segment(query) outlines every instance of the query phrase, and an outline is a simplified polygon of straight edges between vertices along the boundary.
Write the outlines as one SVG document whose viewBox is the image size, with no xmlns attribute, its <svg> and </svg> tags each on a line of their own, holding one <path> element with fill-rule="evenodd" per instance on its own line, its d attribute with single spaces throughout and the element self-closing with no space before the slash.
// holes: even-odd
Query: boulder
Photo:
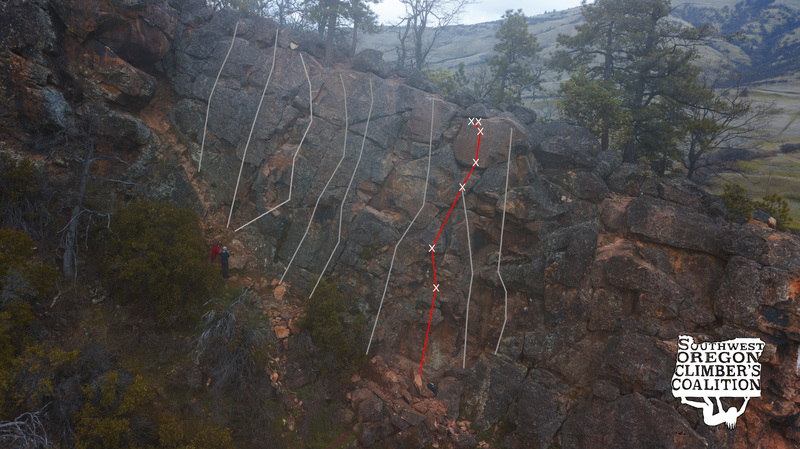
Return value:
<svg viewBox="0 0 800 449">
<path fill-rule="evenodd" d="M 525 333 L 523 355 L 525 360 L 532 363 L 543 363 L 548 361 L 558 354 L 564 353 L 568 348 L 572 347 L 585 336 L 586 330 L 584 324 L 574 320 L 564 320 L 563 317 L 557 317 L 553 326 L 544 327 L 535 331 Z"/>
<path fill-rule="evenodd" d="M 108 47 L 94 40 L 89 40 L 79 50 L 71 69 L 72 73 L 79 73 L 89 81 L 89 89 L 92 94 L 118 104 L 136 109 L 146 106 L 157 90 L 157 82 L 154 77 L 136 68 L 121 58 Z"/>
<path fill-rule="evenodd" d="M 193 142 L 198 142 L 202 141 L 203 123 L 205 114 L 205 110 L 202 104 L 198 101 L 183 98 L 179 100 L 169 113 L 169 119 L 176 129 L 184 138 Z"/>
<path fill-rule="evenodd" d="M 519 401 L 517 407 L 517 434 L 535 446 L 542 447 L 549 447 L 555 435 L 567 416 L 568 401 L 563 395 L 568 389 L 565 384 L 560 383 L 556 377 L 548 371 L 541 369 L 536 369 L 531 372 L 521 387 L 519 395 Z"/>
<path fill-rule="evenodd" d="M 637 165 L 629 163 L 622 163 L 619 167 L 615 169 L 609 174 L 603 177 L 609 188 L 613 191 L 624 195 L 637 196 L 641 194 L 643 185 L 649 176 Z M 606 171 L 605 167 L 600 170 L 601 174 Z"/>
<path fill-rule="evenodd" d="M 15 86 L 17 93 L 14 99 L 21 114 L 31 125 L 35 124 L 39 130 L 48 129 L 73 131 L 75 124 L 73 109 L 60 91 L 50 87 L 40 88 L 23 84 Z"/>
<path fill-rule="evenodd" d="M 451 96 L 448 100 L 454 103 L 463 108 L 468 108 L 474 104 L 478 103 L 480 99 L 472 93 L 472 90 L 461 85 Z"/>
<path fill-rule="evenodd" d="M 40 64 L 45 64 L 45 55 L 52 54 L 57 50 L 55 29 L 51 18 L 47 11 L 48 2 L 32 1 L 13 2 L 0 3 L 0 29 L 0 48 L 11 50 Z"/>
<path fill-rule="evenodd" d="M 518 396 L 521 384 L 527 372 L 527 368 L 523 365 L 510 363 L 496 357 L 483 355 L 473 366 L 464 382 L 465 404 L 471 409 L 474 423 L 479 431 L 486 430 L 499 421 L 506 413 L 509 406 Z"/>
<path fill-rule="evenodd" d="M 92 117 L 93 126 L 96 133 L 107 138 L 118 148 L 123 150 L 142 146 L 148 142 L 152 134 L 151 130 L 140 120 L 129 114 L 116 111 L 107 110 L 101 111 L 96 112 Z"/>
<path fill-rule="evenodd" d="M 315 380 L 314 371 L 314 362 L 316 354 L 316 350 L 308 332 L 304 332 L 296 336 L 291 336 L 284 342 L 288 342 L 288 353 L 292 355 L 286 361 L 285 367 L 286 379 L 285 377 L 286 386 L 291 389 L 299 389 L 309 384 Z"/>
<path fill-rule="evenodd" d="M 383 403 L 378 397 L 373 394 L 367 396 L 361 400 L 357 407 L 357 415 L 360 422 L 377 422 L 382 419 Z"/>
<path fill-rule="evenodd" d="M 409 86 L 427 93 L 438 93 L 438 88 L 426 78 L 422 72 L 416 69 L 410 68 L 401 73 L 400 75 L 405 78 L 405 83 Z"/>
<path fill-rule="evenodd" d="M 105 45 L 128 62 L 138 65 L 146 63 L 151 64 L 163 58 L 170 51 L 170 40 L 175 32 L 174 28 L 176 24 L 175 11 L 162 5 L 138 0 L 84 0 L 78 1 L 54 0 L 51 4 L 69 31 L 81 40 L 91 37 Z"/>
<path fill-rule="evenodd" d="M 605 261 L 604 267 L 607 281 L 612 285 L 621 289 L 634 291 L 637 295 L 637 312 L 643 316 L 652 318 L 659 322 L 672 319 L 677 317 L 685 299 L 690 295 L 668 275 L 649 262 L 640 259 L 630 254 L 618 254 L 610 257 Z"/>
<path fill-rule="evenodd" d="M 752 212 L 752 218 L 755 220 L 760 221 L 764 223 L 769 223 L 769 219 L 772 218 L 772 217 L 769 212 L 759 207 L 756 207 Z"/>
<path fill-rule="evenodd" d="M 461 396 L 464 388 L 462 382 L 453 377 L 445 377 L 438 383 L 436 398 L 444 404 L 447 410 L 447 419 L 453 421 L 459 418 L 459 412 L 461 401 Z"/>
<path fill-rule="evenodd" d="M 388 78 L 391 74 L 391 67 L 383 59 L 383 53 L 380 51 L 372 49 L 365 49 L 354 56 L 351 63 L 354 70 L 365 72 L 372 73 L 382 78 Z"/>
<path fill-rule="evenodd" d="M 606 179 L 609 175 L 617 170 L 622 163 L 622 158 L 618 151 L 612 150 L 606 150 L 601 152 L 596 156 L 597 164 L 593 170 L 603 179 Z"/>
<path fill-rule="evenodd" d="M 682 205 L 695 211 L 701 213 L 705 212 L 704 200 L 707 194 L 698 186 L 689 180 L 682 177 L 680 178 L 667 179 L 657 181 L 655 187 L 659 197 L 667 201 Z"/>
<path fill-rule="evenodd" d="M 625 319 L 633 312 L 633 300 L 629 295 L 625 296 L 620 292 L 615 289 L 596 289 L 593 294 L 591 300 L 587 301 L 586 310 L 588 320 L 588 330 L 593 331 L 614 331 L 622 329 Z"/>
<path fill-rule="evenodd" d="M 699 251 L 709 254 L 722 257 L 724 253 L 719 242 L 722 229 L 711 218 L 684 207 L 645 195 L 631 201 L 627 209 L 627 220 L 630 231 L 645 238 L 656 242 L 674 247 Z"/>
<path fill-rule="evenodd" d="M 534 127 L 534 137 L 532 141 L 533 152 L 541 165 L 546 169 L 594 168 L 597 164 L 598 147 L 595 139 L 587 129 L 558 121 Z"/>
<path fill-rule="evenodd" d="M 613 381 L 623 394 L 638 392 L 649 396 L 665 394 L 671 389 L 669 383 L 673 373 L 674 361 L 674 356 L 667 354 L 660 349 L 655 338 L 635 333 L 626 333 L 611 338 L 601 366 L 600 377 Z"/>
<path fill-rule="evenodd" d="M 480 126 L 483 130 L 480 136 L 480 148 L 478 148 L 478 130 L 475 125 L 469 125 L 467 118 L 462 118 L 463 125 L 453 144 L 456 160 L 463 166 L 472 167 L 475 156 L 478 149 L 479 167 L 484 168 L 490 167 L 496 164 L 505 166 L 508 158 L 509 136 L 513 128 L 513 138 L 512 143 L 527 142 L 529 135 L 528 131 L 517 122 L 498 118 L 483 118 Z M 520 147 L 512 148 L 512 155 L 519 155 L 526 148 L 527 143 Z M 427 133 L 430 129 L 430 123 L 428 122 Z"/>
<path fill-rule="evenodd" d="M 529 108 L 520 105 L 516 105 L 511 108 L 510 112 L 522 123 L 526 125 L 530 125 L 536 122 L 537 118 L 537 115 L 535 111 Z"/>
<path fill-rule="evenodd" d="M 363 447 L 370 447 L 378 441 L 382 440 L 392 434 L 392 426 L 388 423 L 383 423 L 367 422 L 365 423 L 359 423 L 353 428 L 358 436 L 359 441 Z"/>
<path fill-rule="evenodd" d="M 433 125 L 433 132 L 434 136 L 439 136 L 447 129 L 457 112 L 455 105 L 443 102 L 438 102 L 434 105 L 434 109 L 432 112 L 430 100 L 426 101 L 420 99 L 414 103 L 407 120 L 401 132 L 407 140 L 423 143 L 424 155 L 427 156 L 428 145 L 430 141 L 431 128 Z M 433 111 L 433 120 L 430 116 Z M 468 120 L 464 120 L 465 126 Z M 470 158 L 470 166 L 472 162 Z"/>
<path fill-rule="evenodd" d="M 597 380 L 594 384 L 592 388 L 592 396 L 610 402 L 615 401 L 620 395 L 620 391 L 618 387 L 613 383 L 605 380 Z"/>
<path fill-rule="evenodd" d="M 551 176 L 550 178 L 578 198 L 584 199 L 593 203 L 599 203 L 609 196 L 609 189 L 601 177 L 595 171 L 589 171 L 580 170 L 576 171 L 569 171 L 555 176 Z"/>
<path fill-rule="evenodd" d="M 719 243 L 722 250 L 725 254 L 744 257 L 752 260 L 761 261 L 769 250 L 769 246 L 764 235 L 755 226 L 749 225 L 743 225 L 731 224 L 719 236 Z"/>
<path fill-rule="evenodd" d="M 509 189 L 505 205 L 507 214 L 521 221 L 540 221 L 556 219 L 567 214 L 575 208 L 575 202 L 562 188 L 543 179 L 539 179 L 531 184 Z M 495 209 L 498 213 L 503 213 L 504 199 L 501 195 L 496 202 Z"/>
<path fill-rule="evenodd" d="M 144 10 L 148 3 L 144 0 L 109 0 L 109 3 L 119 10 L 124 11 L 133 11 Z"/>
<path fill-rule="evenodd" d="M 455 449 L 472 449 L 477 448 L 478 442 L 475 436 L 469 433 L 460 433 L 453 436 L 453 441 Z"/>
<path fill-rule="evenodd" d="M 561 432 L 561 446 L 565 449 L 599 449 L 614 448 L 639 449 L 705 449 L 709 447 L 708 442 L 693 429 L 672 407 L 655 399 L 647 399 L 638 393 L 622 396 L 613 402 L 599 401 L 586 401 L 577 406 L 564 423 Z"/>
<path fill-rule="evenodd" d="M 763 237 L 767 247 L 765 252 L 761 257 L 757 259 L 760 263 L 789 271 L 793 271 L 800 270 L 800 236 L 788 233 L 767 230 L 762 228 L 756 231 Z"/>
<path fill-rule="evenodd" d="M 472 118 L 487 118 L 493 115 L 493 111 L 489 106 L 482 102 L 475 102 L 465 108 L 465 116 Z"/>
<path fill-rule="evenodd" d="M 597 245 L 598 232 L 597 225 L 585 224 L 568 227 L 563 227 L 545 237 L 544 252 L 546 259 L 546 281 L 556 283 L 570 287 L 579 287 L 582 280 L 592 263 Z"/>
<path fill-rule="evenodd" d="M 290 332 L 287 326 L 281 325 L 279 325 L 274 327 L 274 331 L 277 339 L 283 339 L 289 337 L 290 333 Z"/>
<path fill-rule="evenodd" d="M 772 267 L 764 267 L 757 263 L 739 256 L 734 256 L 728 261 L 722 281 L 714 299 L 714 309 L 716 314 L 729 322 L 780 336 L 791 335 L 793 339 L 800 336 L 800 317 L 797 312 L 796 306 L 800 293 L 797 276 L 793 279 L 786 271 Z"/>
</svg>

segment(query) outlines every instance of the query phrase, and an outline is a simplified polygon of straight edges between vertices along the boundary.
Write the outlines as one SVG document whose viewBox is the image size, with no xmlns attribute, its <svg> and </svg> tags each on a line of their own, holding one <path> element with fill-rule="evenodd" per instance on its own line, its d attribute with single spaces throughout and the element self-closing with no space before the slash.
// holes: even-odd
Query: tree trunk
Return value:
<svg viewBox="0 0 800 449">
<path fill-rule="evenodd" d="M 613 33 L 614 28 L 612 24 L 609 28 L 607 35 L 606 50 L 604 53 L 604 67 L 603 82 L 607 85 L 611 79 L 613 62 L 613 55 L 611 51 L 614 36 Z M 604 112 L 602 118 L 601 145 L 601 151 L 606 151 L 609 147 L 609 142 L 610 126 L 607 112 Z"/>
<path fill-rule="evenodd" d="M 352 45 L 350 53 L 350 57 L 352 58 L 355 56 L 357 47 L 357 39 L 359 16 L 358 10 L 359 6 L 359 0 L 352 0 L 351 11 L 352 11 L 351 16 L 353 23 L 353 34 Z"/>
<path fill-rule="evenodd" d="M 352 58 L 355 56 L 357 47 L 357 36 L 358 26 L 356 21 L 354 21 L 353 26 L 353 34 L 352 45 L 350 53 L 350 57 Z"/>
<path fill-rule="evenodd" d="M 80 217 L 83 211 L 83 203 L 90 167 L 93 161 L 94 147 L 93 143 L 89 142 L 84 161 L 83 171 L 81 175 L 79 187 L 76 202 L 73 208 L 67 230 L 65 236 L 65 250 L 62 263 L 62 272 L 66 279 L 75 279 L 77 272 L 76 251 L 77 229 Z"/>
<path fill-rule="evenodd" d="M 422 70 L 424 65 L 426 56 L 423 53 L 423 46 L 424 44 L 423 39 L 426 28 L 427 20 L 425 12 L 421 12 L 416 26 L 414 28 L 414 67 L 418 70 Z"/>
<path fill-rule="evenodd" d="M 73 208 L 69 224 L 65 236 L 65 248 L 62 265 L 62 272 L 65 278 L 70 279 L 74 279 L 76 275 L 76 268 L 77 264 L 75 246 L 77 234 L 77 227 L 82 208 L 79 202 Z"/>
<path fill-rule="evenodd" d="M 325 61 L 327 66 L 333 66 L 334 41 L 338 12 L 338 2 L 333 2 L 331 10 L 329 14 L 327 26 Z"/>
<path fill-rule="evenodd" d="M 623 162 L 628 163 L 636 163 L 635 154 L 635 141 L 632 137 L 624 144 L 623 149 Z"/>
<path fill-rule="evenodd" d="M 691 180 L 694 173 L 695 173 L 696 169 L 697 162 L 699 158 L 695 150 L 696 146 L 696 142 L 692 138 L 687 156 L 687 162 L 686 166 L 687 170 L 687 178 Z"/>
<path fill-rule="evenodd" d="M 398 34 L 400 45 L 398 57 L 398 68 L 402 70 L 405 69 L 405 64 L 407 56 L 407 50 L 406 43 L 410 30 L 410 21 L 406 19 L 406 26 L 404 31 L 402 35 Z"/>
</svg>

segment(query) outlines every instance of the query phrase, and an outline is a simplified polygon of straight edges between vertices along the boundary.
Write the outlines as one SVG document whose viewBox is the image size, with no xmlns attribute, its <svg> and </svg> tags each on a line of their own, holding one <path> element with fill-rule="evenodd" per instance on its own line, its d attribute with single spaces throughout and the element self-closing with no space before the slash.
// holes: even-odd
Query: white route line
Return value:
<svg viewBox="0 0 800 449">
<path fill-rule="evenodd" d="M 309 130 L 313 123 L 313 100 L 312 89 L 309 75 L 303 58 L 302 53 L 298 53 L 300 57 L 308 83 L 309 89 L 309 94 L 310 120 L 292 159 L 292 165 L 288 198 L 284 201 L 265 212 L 241 226 L 234 231 L 235 233 L 277 209 L 291 200 L 293 188 L 293 179 L 296 159 L 299 152 Z"/>
<path fill-rule="evenodd" d="M 398 247 L 415 222 L 422 211 L 426 203 L 429 176 L 430 172 L 434 116 L 434 104 L 435 99 L 431 98 L 432 103 L 431 110 L 431 125 L 428 160 L 427 171 L 422 203 L 418 211 L 397 243 L 394 249 L 387 277 L 382 296 L 373 326 L 372 332 L 370 338 L 366 352 L 368 355 L 381 310 L 384 302 L 390 279 L 392 270 Z"/>
<path fill-rule="evenodd" d="M 237 194 L 241 176 L 245 162 L 248 148 L 251 140 L 259 113 L 275 66 L 275 62 L 278 43 L 278 37 L 279 27 L 276 31 L 276 35 L 273 52 L 272 65 L 255 113 L 254 117 L 242 157 L 242 160 L 232 201 L 229 212 L 228 222 L 227 220 L 226 228 L 230 227 L 230 223 L 235 204 Z"/>
<path fill-rule="evenodd" d="M 341 159 L 335 168 L 321 192 L 315 204 L 314 208 L 310 217 L 309 222 L 304 234 L 286 268 L 279 282 L 279 286 L 281 284 L 295 258 L 307 235 L 313 221 L 313 219 L 319 203 L 326 190 L 340 166 L 345 157 L 349 121 L 347 111 L 347 101 L 346 99 L 347 95 L 345 86 L 342 75 L 340 73 L 340 79 L 342 86 L 344 95 L 345 125 L 343 152 Z"/>
<path fill-rule="evenodd" d="M 226 63 L 234 44 L 238 28 L 239 22 L 237 21 L 234 31 L 230 46 L 224 59 L 214 83 L 211 90 L 207 104 L 207 109 L 202 137 L 200 157 L 199 156 L 198 172 L 201 171 L 204 146 L 211 101 L 217 84 Z"/>
<path fill-rule="evenodd" d="M 495 351 L 495 355 L 497 355 L 507 321 L 508 303 L 508 293 L 501 274 L 500 269 L 503 239 L 506 210 L 508 185 L 510 169 L 511 151 L 511 145 L 513 137 L 513 126 L 510 131 L 506 180 L 504 198 L 504 205 L 501 226 L 501 230 L 500 243 L 498 253 L 497 273 L 504 290 L 505 302 L 504 322 L 498 340 Z"/>
<path fill-rule="evenodd" d="M 466 312 L 466 316 L 464 338 L 464 347 L 462 363 L 462 368 L 465 368 L 467 349 L 467 338 L 469 315 L 469 311 L 474 271 L 472 255 L 471 240 L 469 226 L 469 222 L 466 205 L 466 191 L 462 197 L 462 202 L 464 210 L 465 223 L 467 236 L 470 265 L 470 281 L 468 293 Z"/>
<path fill-rule="evenodd" d="M 364 148 L 370 121 L 374 100 L 372 88 L 372 81 L 370 77 L 369 81 L 371 100 L 368 116 L 363 137 L 360 151 L 356 165 L 350 179 L 340 207 L 337 242 L 328 259 L 322 271 L 319 276 L 317 281 L 309 296 L 309 300 L 312 297 L 335 253 L 340 243 L 344 208 L 345 202 L 359 166 L 362 158 Z"/>
</svg>

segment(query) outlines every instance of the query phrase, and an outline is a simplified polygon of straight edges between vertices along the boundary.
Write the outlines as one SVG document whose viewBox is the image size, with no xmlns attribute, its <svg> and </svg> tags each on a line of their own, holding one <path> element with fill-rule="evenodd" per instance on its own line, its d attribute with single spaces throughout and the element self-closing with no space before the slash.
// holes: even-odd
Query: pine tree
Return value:
<svg viewBox="0 0 800 449">
<path fill-rule="evenodd" d="M 495 83 L 492 92 L 492 99 L 495 104 L 503 102 L 510 103 L 520 103 L 524 91 L 533 89 L 539 85 L 541 72 L 534 69 L 531 63 L 542 49 L 538 43 L 535 35 L 529 34 L 527 19 L 522 10 L 518 8 L 517 12 L 508 9 L 503 16 L 503 20 L 495 36 L 498 40 L 493 49 L 497 54 L 490 59 L 488 63 L 491 69 Z"/>
<path fill-rule="evenodd" d="M 621 107 L 627 110 L 631 117 L 630 132 L 620 144 L 625 162 L 633 162 L 642 157 L 662 163 L 678 154 L 678 146 L 684 131 L 680 128 L 686 124 L 684 109 L 687 99 L 695 96 L 700 86 L 697 82 L 700 69 L 691 63 L 697 58 L 695 47 L 710 35 L 712 29 L 707 26 L 689 28 L 667 20 L 671 8 L 669 0 L 598 0 L 591 4 L 583 3 L 583 12 L 586 22 L 576 27 L 578 33 L 573 36 L 560 35 L 558 39 L 559 45 L 568 48 L 557 53 L 553 62 L 560 68 L 574 73 L 578 70 L 584 70 L 591 81 L 599 81 L 621 99 Z M 613 125 L 607 116 L 602 117 L 601 144 L 604 150 L 609 147 L 609 136 Z"/>
</svg>

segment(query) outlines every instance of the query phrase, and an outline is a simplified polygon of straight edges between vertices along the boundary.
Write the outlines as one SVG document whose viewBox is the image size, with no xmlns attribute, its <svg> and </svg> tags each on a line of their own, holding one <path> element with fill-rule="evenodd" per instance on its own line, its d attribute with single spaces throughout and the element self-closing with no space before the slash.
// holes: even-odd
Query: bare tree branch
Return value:
<svg viewBox="0 0 800 449">
<path fill-rule="evenodd" d="M 55 447 L 49 440 L 44 426 L 40 418 L 42 410 L 32 412 L 27 412 L 20 415 L 13 420 L 4 422 L 0 422 L 0 443 L 3 443 L 3 447 L 7 447 L 13 449 L 43 449 Z"/>
<path fill-rule="evenodd" d="M 404 23 L 405 27 L 400 38 L 400 46 L 398 50 L 398 66 L 404 69 L 409 50 L 406 38 L 411 37 L 411 48 L 412 56 L 410 61 L 413 68 L 420 70 L 425 67 L 428 57 L 444 27 L 457 22 L 466 7 L 475 2 L 472 0 L 400 0 L 406 11 L 406 16 L 398 26 Z"/>
</svg>

